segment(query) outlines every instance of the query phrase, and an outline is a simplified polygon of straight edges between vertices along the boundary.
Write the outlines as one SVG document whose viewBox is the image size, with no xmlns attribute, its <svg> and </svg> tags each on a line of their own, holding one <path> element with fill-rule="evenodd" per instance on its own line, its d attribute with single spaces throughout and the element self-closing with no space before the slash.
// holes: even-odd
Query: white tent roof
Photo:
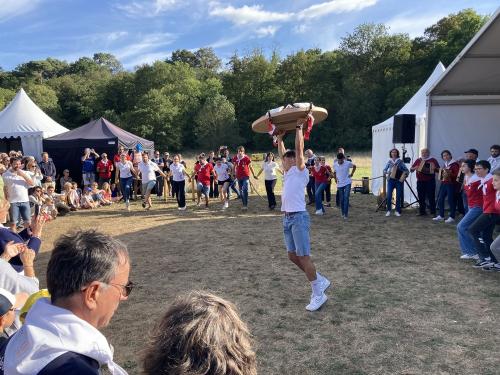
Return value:
<svg viewBox="0 0 500 375">
<path fill-rule="evenodd" d="M 426 94 L 429 89 L 441 76 L 445 70 L 444 65 L 440 62 L 439 62 L 432 73 L 426 81 L 421 87 L 414 95 L 396 114 L 415 114 L 417 118 L 426 116 Z M 373 129 L 375 129 L 389 125 L 393 125 L 393 116 L 386 120 L 381 123 L 374 126 Z"/>
<path fill-rule="evenodd" d="M 450 65 L 443 76 L 434 83 L 429 89 L 429 95 L 496 95 L 500 94 L 500 9 L 499 7 L 485 25 L 481 28 Z"/>
<path fill-rule="evenodd" d="M 42 111 L 28 96 L 25 91 L 21 88 L 13 99 L 5 109 L 0 112 L 0 138 L 11 137 L 19 137 L 35 135 L 40 135 L 45 138 L 57 135 L 69 130 L 59 124 Z"/>
</svg>

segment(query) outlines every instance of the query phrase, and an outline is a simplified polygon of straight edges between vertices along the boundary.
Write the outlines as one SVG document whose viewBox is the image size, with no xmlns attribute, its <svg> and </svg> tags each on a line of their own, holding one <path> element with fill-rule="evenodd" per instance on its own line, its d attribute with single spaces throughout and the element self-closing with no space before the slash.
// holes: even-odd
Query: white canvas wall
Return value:
<svg viewBox="0 0 500 375">
<path fill-rule="evenodd" d="M 449 149 L 452 153 L 455 159 L 462 158 L 465 150 L 472 147 L 478 150 L 480 159 L 487 159 L 489 155 L 489 149 L 491 145 L 500 143 L 500 104 L 495 104 L 469 105 L 465 104 L 457 105 L 444 105 L 432 106 L 430 110 L 430 124 L 428 130 L 428 145 L 433 155 L 438 157 L 442 150 Z"/>
</svg>

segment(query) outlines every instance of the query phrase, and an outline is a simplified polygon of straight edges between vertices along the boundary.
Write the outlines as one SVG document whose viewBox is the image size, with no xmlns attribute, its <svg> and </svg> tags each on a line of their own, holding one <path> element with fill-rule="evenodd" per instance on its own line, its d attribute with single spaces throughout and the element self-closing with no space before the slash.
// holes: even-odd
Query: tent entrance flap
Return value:
<svg viewBox="0 0 500 375">
<path fill-rule="evenodd" d="M 7 137 L 0 139 L 0 152 L 4 153 L 8 153 L 11 151 L 23 151 L 22 146 L 21 138 L 19 137 Z"/>
</svg>

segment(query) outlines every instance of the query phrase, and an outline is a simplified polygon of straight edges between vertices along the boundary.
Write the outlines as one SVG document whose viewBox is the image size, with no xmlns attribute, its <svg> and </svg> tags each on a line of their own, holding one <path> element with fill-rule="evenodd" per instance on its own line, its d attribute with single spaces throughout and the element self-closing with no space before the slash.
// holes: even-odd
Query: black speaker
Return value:
<svg viewBox="0 0 500 375">
<path fill-rule="evenodd" d="M 415 142 L 415 132 L 416 114 L 400 114 L 394 116 L 393 129 L 393 143 L 400 143 L 407 144 Z"/>
</svg>

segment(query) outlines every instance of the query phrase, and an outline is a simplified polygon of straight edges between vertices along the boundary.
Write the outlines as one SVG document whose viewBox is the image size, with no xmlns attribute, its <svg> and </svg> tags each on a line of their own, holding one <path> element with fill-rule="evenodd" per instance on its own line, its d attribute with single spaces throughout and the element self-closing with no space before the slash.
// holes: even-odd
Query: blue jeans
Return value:
<svg viewBox="0 0 500 375">
<path fill-rule="evenodd" d="M 351 184 L 346 185 L 346 186 L 338 188 L 338 191 L 341 209 L 342 215 L 346 217 L 348 216 L 349 202 L 351 186 Z"/>
<path fill-rule="evenodd" d="M 400 181 L 395 179 L 390 178 L 388 179 L 387 196 L 387 211 L 391 211 L 392 207 L 392 195 L 395 188 L 396 190 L 396 211 L 401 214 L 401 203 L 403 191 L 403 182 Z"/>
<path fill-rule="evenodd" d="M 467 213 L 469 209 L 468 205 L 467 196 L 465 191 L 464 189 L 461 193 L 461 198 L 463 202 L 464 212 L 465 215 Z"/>
<path fill-rule="evenodd" d="M 31 215 L 31 211 L 29 202 L 15 202 L 10 204 L 9 212 L 10 218 L 10 223 L 17 225 L 20 221 L 21 218 L 25 225 L 30 223 Z"/>
<path fill-rule="evenodd" d="M 482 213 L 482 207 L 474 207 L 469 209 L 465 216 L 461 219 L 457 226 L 457 230 L 460 247 L 462 254 L 467 255 L 473 255 L 477 254 L 477 250 L 474 243 L 473 239 L 468 230 L 470 226 Z"/>
<path fill-rule="evenodd" d="M 132 191 L 132 188 L 133 176 L 125 178 L 120 178 L 120 185 L 122 193 L 122 196 L 125 202 L 128 203 L 130 199 Z"/>
<path fill-rule="evenodd" d="M 310 256 L 310 219 L 307 211 L 300 211 L 302 212 L 285 213 L 283 219 L 283 227 L 285 244 L 288 252 L 292 252 L 299 256 Z"/>
<path fill-rule="evenodd" d="M 327 188 L 328 184 L 326 183 L 316 183 L 315 186 L 314 194 L 315 198 L 315 203 L 316 211 L 320 210 L 324 212 L 325 211 L 323 206 L 322 199 L 323 191 Z"/>
<path fill-rule="evenodd" d="M 238 179 L 238 183 L 241 196 L 243 205 L 244 206 L 246 207 L 248 204 L 248 193 L 249 181 L 249 177 L 245 177 L 242 179 Z"/>
<path fill-rule="evenodd" d="M 444 205 L 446 196 L 448 199 L 448 203 L 450 211 L 448 215 L 452 218 L 455 218 L 456 206 L 455 184 L 444 184 L 442 183 L 440 187 L 438 197 L 439 215 L 444 218 L 444 212 L 445 208 Z"/>
</svg>

